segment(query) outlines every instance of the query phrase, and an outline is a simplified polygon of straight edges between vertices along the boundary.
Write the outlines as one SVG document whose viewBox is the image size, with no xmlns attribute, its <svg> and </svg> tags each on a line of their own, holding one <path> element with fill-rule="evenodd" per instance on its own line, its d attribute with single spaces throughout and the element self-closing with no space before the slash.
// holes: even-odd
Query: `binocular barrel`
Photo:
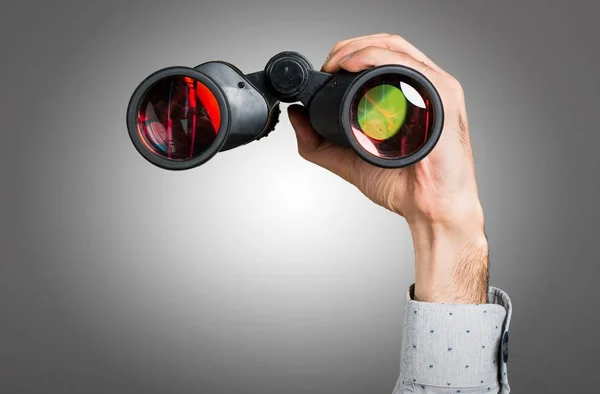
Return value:
<svg viewBox="0 0 600 394">
<path fill-rule="evenodd" d="M 246 75 L 229 63 L 217 61 L 202 64 L 194 68 L 182 67 L 171 67 L 160 70 L 146 78 L 136 89 L 131 98 L 127 111 L 127 126 L 132 142 L 140 154 L 153 164 L 165 169 L 182 170 L 196 167 L 206 162 L 216 154 L 263 138 L 276 128 L 280 113 L 280 103 L 300 102 L 306 107 L 311 124 L 317 133 L 334 143 L 351 148 L 364 160 L 379 167 L 390 168 L 406 167 L 419 161 L 429 154 L 439 139 L 443 123 L 443 109 L 441 100 L 435 88 L 427 78 L 413 69 L 398 65 L 387 65 L 373 68 L 357 73 L 342 71 L 332 75 L 314 70 L 307 58 L 295 52 L 282 52 L 271 59 L 262 71 Z"/>
</svg>

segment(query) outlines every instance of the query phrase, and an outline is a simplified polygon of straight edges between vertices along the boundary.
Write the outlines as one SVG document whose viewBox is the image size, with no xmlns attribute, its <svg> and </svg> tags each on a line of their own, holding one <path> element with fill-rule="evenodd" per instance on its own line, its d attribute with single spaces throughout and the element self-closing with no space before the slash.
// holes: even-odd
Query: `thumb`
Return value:
<svg viewBox="0 0 600 394">
<path fill-rule="evenodd" d="M 310 161 L 305 155 L 308 152 L 312 152 L 316 151 L 323 141 L 321 137 L 314 130 L 310 124 L 306 110 L 302 105 L 292 105 L 288 107 L 288 115 L 296 136 L 299 154 L 304 158 Z"/>
<path fill-rule="evenodd" d="M 356 164 L 359 160 L 355 152 L 349 148 L 340 146 L 332 142 L 325 139 L 316 133 L 310 124 L 308 116 L 304 107 L 299 105 L 291 105 L 288 109 L 288 115 L 293 128 L 294 128 L 298 145 L 298 151 L 301 157 L 334 173 L 352 184 Z"/>
</svg>

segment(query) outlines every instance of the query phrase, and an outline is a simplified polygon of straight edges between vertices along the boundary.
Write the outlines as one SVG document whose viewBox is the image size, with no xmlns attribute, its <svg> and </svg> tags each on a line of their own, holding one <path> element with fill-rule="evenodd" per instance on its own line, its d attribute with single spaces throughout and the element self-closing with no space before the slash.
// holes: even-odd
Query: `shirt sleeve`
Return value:
<svg viewBox="0 0 600 394">
<path fill-rule="evenodd" d="M 414 301 L 414 284 L 407 293 L 400 362 L 400 375 L 392 394 L 419 393 L 459 393 L 463 394 L 486 393 L 495 393 L 506 394 L 510 392 L 507 372 L 508 350 L 508 332 L 512 308 L 511 301 L 507 294 L 498 288 L 490 287 L 488 293 L 488 304 L 440 304 Z"/>
</svg>

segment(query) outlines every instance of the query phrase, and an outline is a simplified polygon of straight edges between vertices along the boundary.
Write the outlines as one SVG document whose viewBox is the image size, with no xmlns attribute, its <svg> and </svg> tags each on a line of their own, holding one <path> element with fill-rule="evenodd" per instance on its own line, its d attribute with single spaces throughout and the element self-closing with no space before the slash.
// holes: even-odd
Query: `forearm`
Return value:
<svg viewBox="0 0 600 394">
<path fill-rule="evenodd" d="M 415 256 L 415 296 L 416 300 L 427 302 L 444 303 L 481 304 L 486 302 L 489 276 L 488 272 L 488 244 L 484 229 L 484 219 L 480 204 L 476 201 L 459 217 L 441 222 L 435 222 L 425 219 L 414 219 L 408 221 L 412 236 Z"/>
</svg>

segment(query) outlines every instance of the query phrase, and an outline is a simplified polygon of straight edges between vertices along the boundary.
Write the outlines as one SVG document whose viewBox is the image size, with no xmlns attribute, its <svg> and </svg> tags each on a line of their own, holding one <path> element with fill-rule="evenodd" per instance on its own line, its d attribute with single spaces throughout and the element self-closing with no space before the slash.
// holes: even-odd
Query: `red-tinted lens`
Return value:
<svg viewBox="0 0 600 394">
<path fill-rule="evenodd" d="M 148 150 L 161 157 L 169 160 L 180 161 L 190 160 L 204 153 L 214 142 L 219 132 L 221 121 L 221 112 L 215 95 L 202 83 L 188 76 L 169 76 L 158 81 L 149 88 L 144 95 L 139 105 L 136 117 L 137 130 L 140 138 Z"/>
<path fill-rule="evenodd" d="M 399 74 L 385 74 L 376 77 L 364 84 L 353 98 L 350 111 L 350 122 L 353 134 L 360 145 L 367 151 L 375 156 L 386 159 L 401 159 L 415 153 L 429 140 L 434 119 L 433 108 L 430 98 L 423 87 L 419 86 L 407 77 Z"/>
</svg>

